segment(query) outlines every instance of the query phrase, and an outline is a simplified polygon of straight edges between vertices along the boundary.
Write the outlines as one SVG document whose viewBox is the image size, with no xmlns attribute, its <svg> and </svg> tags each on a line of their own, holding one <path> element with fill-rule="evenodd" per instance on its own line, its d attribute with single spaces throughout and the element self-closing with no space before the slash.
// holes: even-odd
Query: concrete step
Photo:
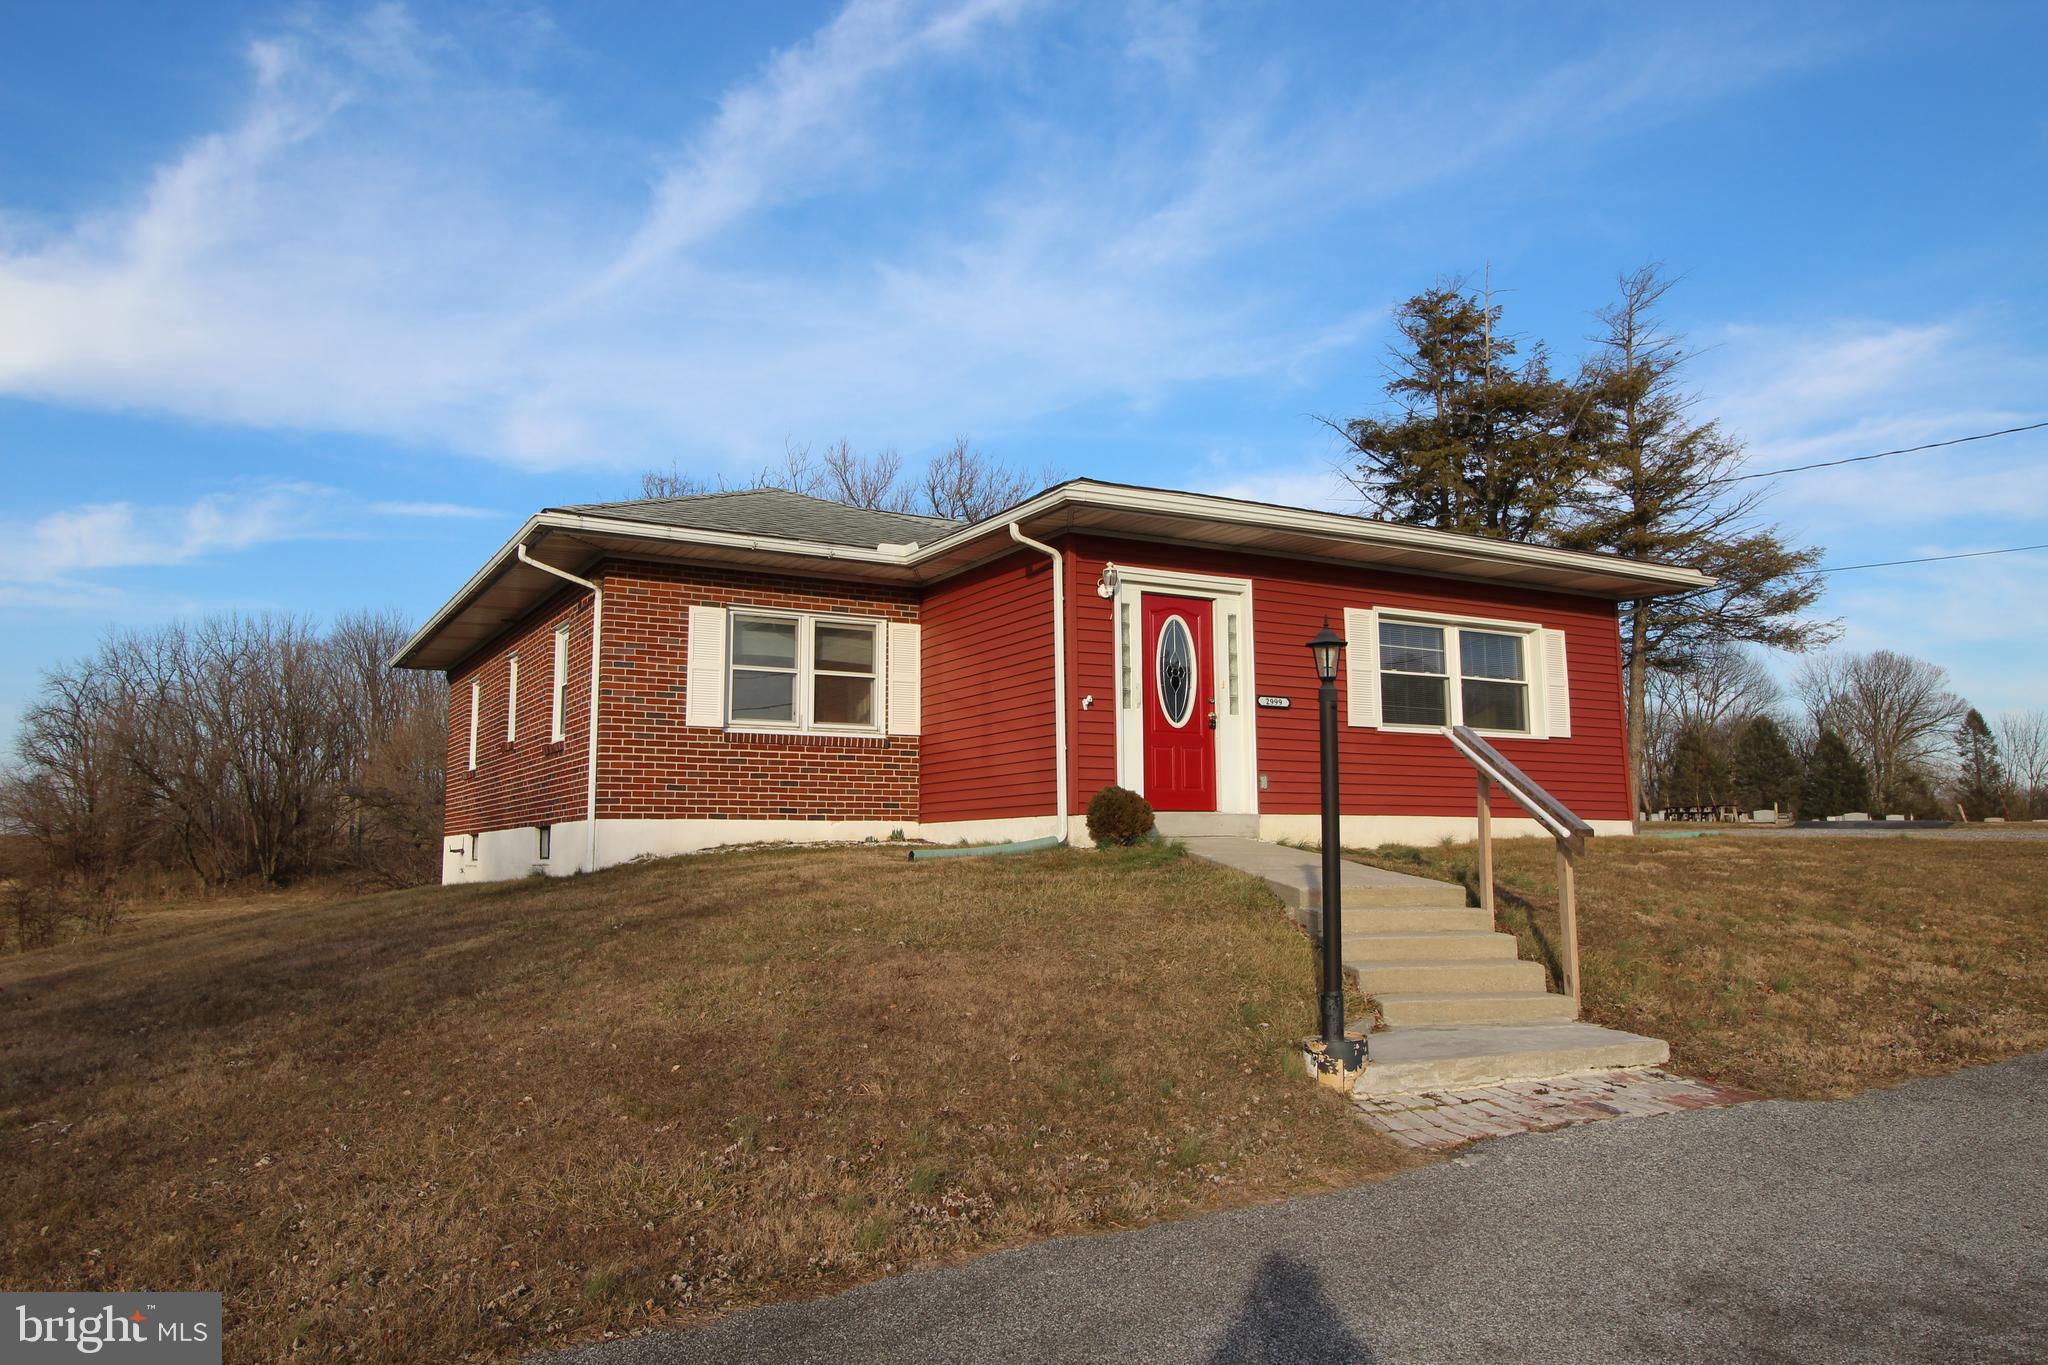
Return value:
<svg viewBox="0 0 2048 1365">
<path fill-rule="evenodd" d="M 1485 993 L 1449 992 L 1442 993 L 1390 992 L 1374 996 L 1388 1027 L 1459 1025 L 1510 1025 L 1572 1022 L 1577 1016 L 1570 997 L 1546 991 L 1508 991 Z"/>
<path fill-rule="evenodd" d="M 1355 907 L 1347 904 L 1344 909 L 1343 923 L 1347 939 L 1356 933 L 1451 932 L 1491 932 L 1494 926 L 1486 911 L 1477 907 L 1422 906 L 1404 907 L 1371 906 Z"/>
<path fill-rule="evenodd" d="M 1383 1095 L 1487 1085 L 1510 1080 L 1537 1080 L 1583 1072 L 1660 1065 L 1669 1060 L 1669 1047 L 1662 1041 L 1581 1022 L 1510 1026 L 1397 1028 L 1368 1037 L 1369 1059 L 1354 1089 L 1358 1095 Z"/>
<path fill-rule="evenodd" d="M 1193 837 L 1229 837 L 1256 840 L 1259 832 L 1259 817 L 1255 814 L 1231 814 L 1212 812 L 1191 812 L 1157 811 L 1155 815 L 1155 828 L 1162 837 L 1178 839 Z"/>
<path fill-rule="evenodd" d="M 1346 961 L 1344 965 L 1357 971 L 1361 991 L 1376 998 L 1384 993 L 1405 994 L 1444 994 L 1459 993 L 1488 994 L 1544 990 L 1547 977 L 1541 964 L 1510 958 L 1487 960 Z"/>
<path fill-rule="evenodd" d="M 1512 935 L 1487 931 L 1421 932 L 1350 932 L 1351 922 L 1347 917 L 1342 944 L 1345 962 L 1387 962 L 1421 960 L 1487 960 L 1512 959 L 1517 956 L 1518 944 Z"/>
</svg>

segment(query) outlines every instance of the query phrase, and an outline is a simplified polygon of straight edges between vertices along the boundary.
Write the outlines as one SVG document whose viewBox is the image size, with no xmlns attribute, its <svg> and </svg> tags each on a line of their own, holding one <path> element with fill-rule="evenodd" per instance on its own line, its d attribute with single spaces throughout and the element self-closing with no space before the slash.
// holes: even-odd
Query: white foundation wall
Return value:
<svg viewBox="0 0 2048 1365">
<path fill-rule="evenodd" d="M 1058 831 L 1053 816 L 940 823 L 925 826 L 903 821 L 683 820 L 625 819 L 598 821 L 597 864 L 601 869 L 644 857 L 665 857 L 754 843 L 839 843 L 917 841 L 942 844 L 1014 842 L 1048 837 Z M 532 826 L 485 832 L 475 837 L 450 835 L 443 840 L 443 884 L 491 882 L 537 875 L 568 876 L 582 870 L 586 851 L 584 822 L 557 823 L 551 830 L 551 858 L 542 860 L 537 857 L 538 829 Z M 1086 846 L 1085 820 L 1075 816 L 1069 822 L 1069 839 Z"/>
<path fill-rule="evenodd" d="M 558 823 L 550 827 L 550 856 L 544 860 L 538 854 L 539 832 L 537 825 L 483 832 L 474 836 L 445 836 L 443 842 L 443 884 L 508 880 L 536 874 L 566 876 L 580 869 L 585 850 L 586 824 L 582 821 Z"/>
<path fill-rule="evenodd" d="M 1016 842 L 1044 838 L 1059 831 L 1053 816 L 917 824 L 913 822 L 753 820 L 599 820 L 597 834 L 597 866 L 610 867 L 642 857 L 664 857 L 752 843 L 842 843 L 916 840 L 936 844 Z M 578 820 L 552 825 L 550 858 L 538 857 L 538 828 L 530 826 L 443 839 L 443 883 L 493 882 L 535 875 L 568 876 L 582 869 L 586 850 L 586 825 Z M 1427 846 L 1448 838 L 1464 841 L 1476 838 L 1476 817 L 1349 815 L 1342 817 L 1342 841 L 1353 848 L 1395 843 Z M 1320 840 L 1320 819 L 1314 815 L 1260 815 L 1258 836 L 1268 841 L 1313 844 Z M 1495 818 L 1496 838 L 1548 837 L 1539 825 L 1527 818 Z M 1090 847 L 1084 816 L 1068 818 L 1065 837 L 1076 846 Z M 1594 821 L 1595 835 L 1626 836 L 1634 831 L 1627 821 Z"/>
</svg>

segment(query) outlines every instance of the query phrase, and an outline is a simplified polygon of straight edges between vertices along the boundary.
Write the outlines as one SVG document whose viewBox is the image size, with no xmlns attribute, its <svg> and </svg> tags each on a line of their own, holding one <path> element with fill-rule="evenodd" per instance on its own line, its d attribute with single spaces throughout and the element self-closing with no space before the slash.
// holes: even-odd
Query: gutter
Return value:
<svg viewBox="0 0 2048 1365">
<path fill-rule="evenodd" d="M 590 591 L 593 598 L 593 615 L 591 648 L 589 725 L 586 792 L 587 830 L 586 851 L 583 870 L 589 872 L 597 871 L 597 787 L 599 751 L 598 732 L 603 589 L 598 583 L 584 579 L 531 557 L 523 539 L 516 543 L 517 558 L 522 563 Z"/>
<path fill-rule="evenodd" d="M 1061 845 L 1066 843 L 1070 808 L 1068 782 L 1069 756 L 1065 644 L 1066 626 L 1063 554 L 1049 545 L 1025 536 L 1014 519 L 1008 523 L 1009 536 L 1018 544 L 1044 553 L 1051 559 L 1053 570 L 1053 644 L 1055 679 L 1056 816 L 1054 837 Z"/>
</svg>

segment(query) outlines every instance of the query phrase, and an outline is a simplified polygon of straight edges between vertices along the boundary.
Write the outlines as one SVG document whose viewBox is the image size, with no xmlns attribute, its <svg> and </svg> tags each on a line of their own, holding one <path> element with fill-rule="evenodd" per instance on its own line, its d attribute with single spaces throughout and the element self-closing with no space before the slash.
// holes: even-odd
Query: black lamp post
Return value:
<svg viewBox="0 0 2048 1365">
<path fill-rule="evenodd" d="M 1332 630 L 1326 617 L 1320 632 L 1307 643 L 1320 682 L 1319 699 L 1321 767 L 1322 913 L 1322 978 L 1320 1010 L 1325 1057 L 1345 1070 L 1357 1070 L 1363 1059 L 1362 1043 L 1346 1035 L 1343 991 L 1340 821 L 1338 775 L 1337 691 L 1335 681 L 1346 641 Z"/>
</svg>

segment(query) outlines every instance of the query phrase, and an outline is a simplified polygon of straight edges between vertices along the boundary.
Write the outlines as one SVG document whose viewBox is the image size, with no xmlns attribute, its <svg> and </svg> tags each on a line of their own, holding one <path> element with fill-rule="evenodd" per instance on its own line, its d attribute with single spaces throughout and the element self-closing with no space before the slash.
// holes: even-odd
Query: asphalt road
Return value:
<svg viewBox="0 0 2048 1365">
<path fill-rule="evenodd" d="M 1350 1191 L 1112 1235 L 1054 1241 L 944 1269 L 901 1276 L 823 1300 L 740 1313 L 695 1332 L 652 1334 L 549 1357 L 550 1365 L 715 1361 L 1123 1361 L 2048 1360 L 2048 1053 L 1836 1103 L 1768 1103 L 1493 1140 L 1450 1162 Z"/>
</svg>

